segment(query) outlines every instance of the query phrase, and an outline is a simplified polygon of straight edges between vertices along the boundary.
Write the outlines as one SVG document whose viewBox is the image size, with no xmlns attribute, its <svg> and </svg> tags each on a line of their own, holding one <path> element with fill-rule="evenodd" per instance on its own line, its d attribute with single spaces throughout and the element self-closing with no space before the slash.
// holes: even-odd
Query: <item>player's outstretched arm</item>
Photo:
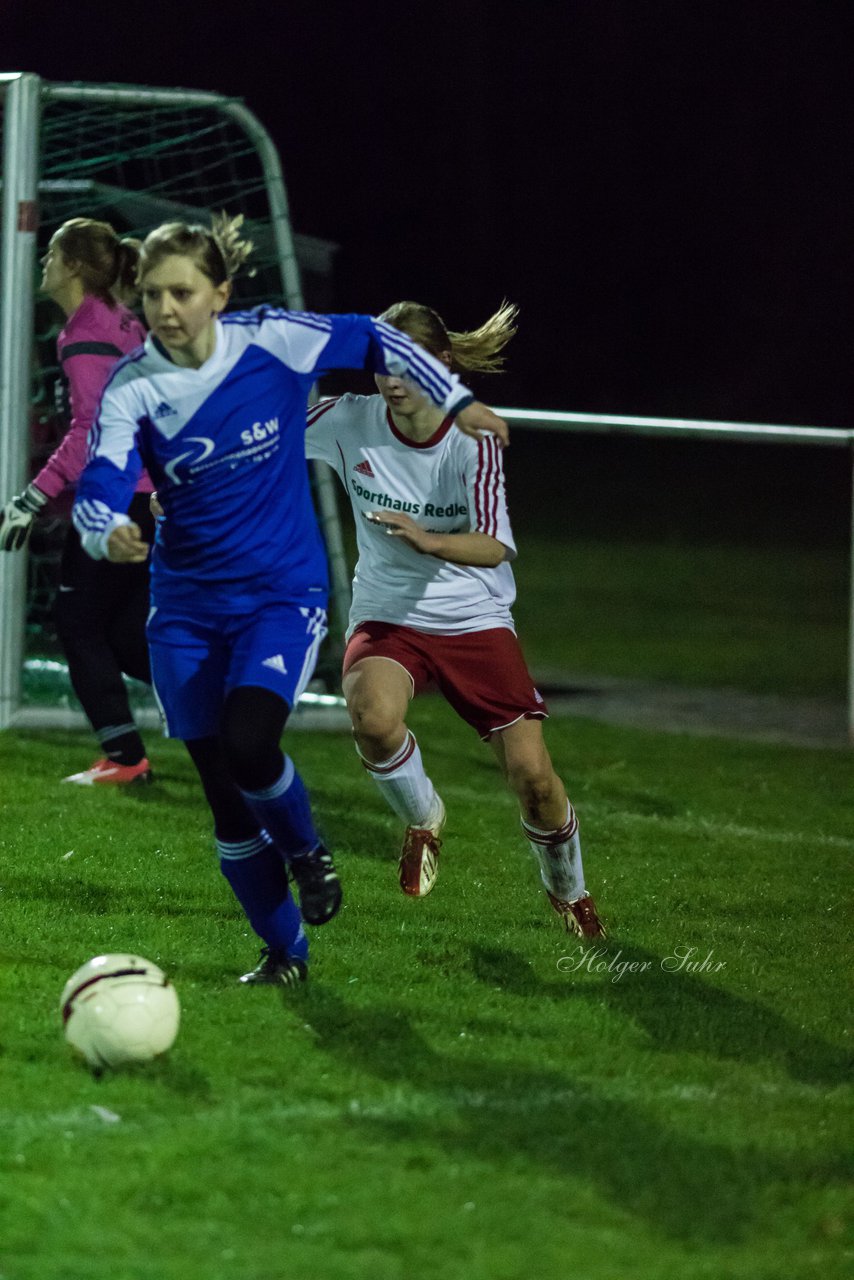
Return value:
<svg viewBox="0 0 854 1280">
<path fill-rule="evenodd" d="M 474 401 L 457 413 L 455 420 L 455 426 L 465 434 L 479 440 L 486 434 L 492 434 L 496 436 L 503 447 L 507 447 L 509 443 L 509 429 L 506 422 L 485 405 L 478 401 Z"/>
</svg>

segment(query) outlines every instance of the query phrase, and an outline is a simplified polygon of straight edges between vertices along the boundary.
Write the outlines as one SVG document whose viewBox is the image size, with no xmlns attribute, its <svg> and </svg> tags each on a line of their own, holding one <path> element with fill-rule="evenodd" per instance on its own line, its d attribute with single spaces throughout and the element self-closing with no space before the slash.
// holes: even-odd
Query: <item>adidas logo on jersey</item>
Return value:
<svg viewBox="0 0 854 1280">
<path fill-rule="evenodd" d="M 282 655 L 278 654 L 264 660 L 261 664 L 278 672 L 283 675 L 287 674 L 287 669 Z"/>
<path fill-rule="evenodd" d="M 353 469 L 360 474 L 373 478 L 375 478 L 375 474 L 372 469 L 368 460 L 355 464 Z"/>
<path fill-rule="evenodd" d="M 155 419 L 161 419 L 167 416 L 175 415 L 177 411 L 165 401 L 162 401 L 154 411 L 153 415 Z"/>
</svg>

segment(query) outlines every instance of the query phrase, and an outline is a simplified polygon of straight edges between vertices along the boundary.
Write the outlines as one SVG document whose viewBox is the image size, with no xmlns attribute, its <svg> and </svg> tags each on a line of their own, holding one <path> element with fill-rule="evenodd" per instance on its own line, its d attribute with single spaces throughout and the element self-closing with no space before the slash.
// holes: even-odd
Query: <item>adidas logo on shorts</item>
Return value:
<svg viewBox="0 0 854 1280">
<path fill-rule="evenodd" d="M 270 668 L 284 675 L 288 672 L 282 654 L 278 654 L 262 661 L 262 665 Z"/>
</svg>

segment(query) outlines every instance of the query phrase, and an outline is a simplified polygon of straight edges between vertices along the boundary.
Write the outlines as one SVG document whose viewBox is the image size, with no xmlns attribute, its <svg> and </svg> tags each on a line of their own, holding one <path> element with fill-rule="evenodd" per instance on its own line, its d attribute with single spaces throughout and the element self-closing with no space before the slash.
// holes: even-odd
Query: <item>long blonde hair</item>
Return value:
<svg viewBox="0 0 854 1280">
<path fill-rule="evenodd" d="M 409 301 L 395 303 L 381 314 L 380 319 L 403 332 L 436 356 L 449 351 L 453 369 L 463 372 L 499 372 L 504 366 L 505 357 L 501 353 L 516 332 L 517 307 L 505 300 L 496 312 L 475 330 L 464 332 L 449 331 L 438 314 L 425 305 Z"/>
</svg>

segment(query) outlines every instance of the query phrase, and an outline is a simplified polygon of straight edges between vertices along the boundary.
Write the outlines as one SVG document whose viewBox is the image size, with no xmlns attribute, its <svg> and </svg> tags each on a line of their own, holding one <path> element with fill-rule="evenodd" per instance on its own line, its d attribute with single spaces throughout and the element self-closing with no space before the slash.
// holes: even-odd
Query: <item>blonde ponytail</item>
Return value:
<svg viewBox="0 0 854 1280">
<path fill-rule="evenodd" d="M 517 307 L 505 300 L 494 314 L 477 329 L 465 332 L 448 331 L 439 315 L 429 307 L 411 301 L 395 303 L 383 313 L 380 319 L 405 333 L 436 356 L 450 355 L 452 368 L 464 372 L 498 372 L 504 367 L 504 356 L 500 354 L 516 332 Z"/>
<path fill-rule="evenodd" d="M 464 372 L 498 372 L 504 368 L 505 357 L 501 353 L 517 331 L 515 321 L 518 314 L 518 307 L 504 300 L 498 310 L 477 329 L 460 333 L 449 330 L 453 367 Z"/>
<path fill-rule="evenodd" d="M 254 242 L 242 239 L 239 234 L 244 222 L 244 214 L 239 214 L 231 219 L 224 210 L 212 216 L 211 232 L 220 249 L 229 279 L 233 278 L 244 266 L 248 258 L 254 249 Z"/>
</svg>

